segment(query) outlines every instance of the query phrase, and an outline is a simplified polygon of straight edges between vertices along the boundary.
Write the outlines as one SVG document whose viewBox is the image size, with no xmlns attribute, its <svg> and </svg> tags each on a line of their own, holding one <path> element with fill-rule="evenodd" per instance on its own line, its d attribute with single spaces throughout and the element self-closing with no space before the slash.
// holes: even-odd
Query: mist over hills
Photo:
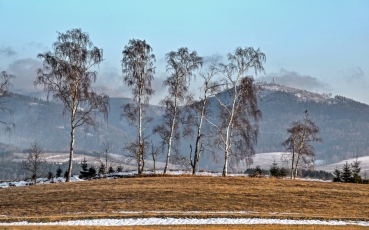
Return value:
<svg viewBox="0 0 369 230">
<path fill-rule="evenodd" d="M 326 94 L 319 94 L 272 83 L 258 83 L 263 89 L 260 94 L 259 108 L 263 114 L 262 119 L 259 124 L 260 131 L 256 149 L 256 153 L 271 152 L 279 152 L 284 150 L 281 144 L 287 137 L 286 130 L 293 121 L 302 120 L 304 116 L 304 111 L 308 110 L 310 118 L 320 127 L 320 135 L 324 141 L 315 145 L 317 159 L 326 164 L 332 163 L 357 156 L 369 155 L 369 106 L 341 96 L 332 97 Z M 4 112 L 0 112 L 0 121 L 15 122 L 15 132 L 9 135 L 4 133 L 0 136 L 0 142 L 17 148 L 21 151 L 27 148 L 33 140 L 39 140 L 46 150 L 61 151 L 69 151 L 70 133 L 68 115 L 62 116 L 63 104 L 53 101 L 46 101 L 33 96 L 28 96 L 14 93 L 11 98 L 4 98 L 5 106 L 15 111 L 12 116 Z M 125 143 L 136 136 L 135 130 L 125 119 L 121 119 L 122 106 L 129 103 L 130 99 L 124 98 L 111 98 L 109 117 L 107 121 L 101 118 L 97 119 L 100 124 L 96 132 L 92 129 L 85 133 L 82 129 L 77 129 L 75 150 L 99 151 L 102 142 L 106 140 L 110 141 L 114 147 L 113 153 L 121 154 Z M 154 119 L 147 130 L 149 134 L 153 127 L 161 122 L 161 118 L 164 110 L 160 106 L 148 105 L 148 112 Z M 216 169 L 218 164 L 212 162 L 209 158 L 203 157 L 200 161 L 200 168 Z M 189 144 L 195 145 L 193 139 L 181 141 L 180 152 L 184 155 L 189 155 Z M 214 98 L 211 107 L 215 114 L 217 107 Z M 158 136 L 152 135 L 153 143 L 159 143 Z"/>
</svg>

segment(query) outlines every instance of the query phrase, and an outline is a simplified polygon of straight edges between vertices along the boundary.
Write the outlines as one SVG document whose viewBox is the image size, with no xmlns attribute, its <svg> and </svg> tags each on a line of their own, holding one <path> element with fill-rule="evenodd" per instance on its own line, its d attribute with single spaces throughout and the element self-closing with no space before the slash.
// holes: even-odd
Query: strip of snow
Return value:
<svg viewBox="0 0 369 230">
<path fill-rule="evenodd" d="M 43 225 L 66 226 L 121 226 L 154 225 L 220 225 L 224 224 L 231 225 L 248 225 L 265 224 L 298 225 L 350 225 L 369 226 L 369 221 L 345 221 L 331 220 L 327 221 L 323 220 L 301 220 L 279 219 L 271 219 L 249 218 L 209 218 L 205 219 L 187 218 L 128 218 L 126 219 L 103 219 L 83 220 L 65 221 L 55 222 L 37 223 L 33 223 L 25 221 L 21 222 L 5 223 L 0 223 L 0 226 L 9 226 L 32 225 Z"/>
</svg>

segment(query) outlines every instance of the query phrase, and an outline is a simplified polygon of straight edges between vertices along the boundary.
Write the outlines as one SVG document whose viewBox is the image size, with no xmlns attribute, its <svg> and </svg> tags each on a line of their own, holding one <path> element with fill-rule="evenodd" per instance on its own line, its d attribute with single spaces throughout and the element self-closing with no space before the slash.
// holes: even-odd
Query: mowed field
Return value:
<svg viewBox="0 0 369 230">
<path fill-rule="evenodd" d="M 146 217 L 180 217 L 197 218 L 220 217 L 248 217 L 304 219 L 369 220 L 369 186 L 360 184 L 349 184 L 283 180 L 262 178 L 232 177 L 215 177 L 170 176 L 166 177 L 151 177 L 112 179 L 22 187 L 14 187 L 0 190 L 0 222 L 17 221 L 47 222 L 61 220 L 111 218 Z M 260 229 L 287 229 L 276 226 L 261 226 Z M 173 229 L 197 229 L 190 226 L 186 227 L 173 226 Z M 222 229 L 215 226 L 207 226 L 207 229 Z M 236 229 L 246 229 L 239 226 L 232 226 Z M 26 229 L 40 229 L 37 227 L 29 227 Z M 326 229 L 336 229 L 328 225 Z M 301 229 L 309 229 L 307 225 Z M 12 227 L 2 227 L 6 229 L 12 229 Z M 95 229 L 105 229 L 103 226 Z M 137 229 L 128 227 L 122 229 Z M 293 229 L 299 229 L 297 225 Z M 138 229 L 146 229 L 142 227 Z"/>
</svg>

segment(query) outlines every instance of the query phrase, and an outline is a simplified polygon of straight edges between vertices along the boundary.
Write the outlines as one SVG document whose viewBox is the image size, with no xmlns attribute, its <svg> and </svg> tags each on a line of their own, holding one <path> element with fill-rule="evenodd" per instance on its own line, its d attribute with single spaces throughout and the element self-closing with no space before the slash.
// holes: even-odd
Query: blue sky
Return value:
<svg viewBox="0 0 369 230">
<path fill-rule="evenodd" d="M 225 60 L 226 54 L 233 51 L 238 46 L 259 48 L 266 54 L 265 73 L 257 75 L 256 79 L 268 81 L 274 77 L 277 82 L 321 93 L 331 93 L 335 95 L 342 95 L 369 104 L 368 90 L 369 84 L 369 1 L 331 1 L 325 0 L 315 1 L 311 0 L 305 1 L 237 1 L 205 0 L 167 1 L 161 0 L 153 1 L 93 1 L 89 0 L 73 1 L 36 1 L 0 0 L 0 71 L 5 70 L 16 75 L 15 88 L 21 88 L 25 90 L 34 90 L 32 83 L 36 75 L 34 70 L 41 65 L 36 55 L 41 52 L 49 51 L 56 40 L 57 32 L 64 32 L 69 29 L 80 28 L 89 34 L 93 44 L 104 50 L 104 63 L 100 66 L 97 84 L 107 86 L 121 91 L 129 97 L 129 93 L 122 82 L 120 61 L 122 57 L 121 52 L 130 39 L 145 39 L 152 47 L 157 60 L 156 79 L 154 85 L 157 93 L 152 102 L 156 103 L 166 92 L 161 86 L 161 82 L 165 77 L 165 54 L 181 47 L 187 47 L 209 60 Z M 195 91 L 197 84 L 192 84 Z"/>
</svg>

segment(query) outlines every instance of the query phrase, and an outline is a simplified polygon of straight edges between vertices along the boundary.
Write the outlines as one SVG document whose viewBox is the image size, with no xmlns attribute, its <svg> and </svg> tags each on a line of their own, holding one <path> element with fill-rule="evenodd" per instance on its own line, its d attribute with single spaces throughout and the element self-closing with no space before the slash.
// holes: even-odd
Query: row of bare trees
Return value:
<svg viewBox="0 0 369 230">
<path fill-rule="evenodd" d="M 195 102 L 189 91 L 189 85 L 197 72 L 203 65 L 203 58 L 198 55 L 196 51 L 191 51 L 187 48 L 180 48 L 176 51 L 169 52 L 165 57 L 167 64 L 166 68 L 168 75 L 163 84 L 168 90 L 168 94 L 160 103 L 165 109 L 165 113 L 162 123 L 154 128 L 154 133 L 159 135 L 161 139 L 161 147 L 166 149 L 166 157 L 164 173 L 167 172 L 172 151 L 178 154 L 179 139 L 193 134 L 193 124 L 197 126 L 194 155 L 190 160 L 195 173 L 201 154 L 204 150 L 204 139 L 203 122 L 208 122 L 213 128 L 215 132 L 208 132 L 207 136 L 213 138 L 215 144 L 224 154 L 225 163 L 222 175 L 226 176 L 230 158 L 236 162 L 246 157 L 251 157 L 254 153 L 253 145 L 256 143 L 258 130 L 257 122 L 261 115 L 257 105 L 257 89 L 253 83 L 253 77 L 249 75 L 251 69 L 256 73 L 264 70 L 265 55 L 259 50 L 254 50 L 251 46 L 243 49 L 238 47 L 233 54 L 228 55 L 228 64 L 213 63 L 207 70 L 199 73 L 204 78 L 203 97 L 201 102 Z M 75 129 L 80 126 L 87 128 L 91 126 L 97 127 L 94 117 L 99 113 L 108 116 L 109 100 L 107 95 L 95 93 L 91 85 L 96 79 L 97 73 L 94 68 L 98 66 L 103 60 L 103 51 L 93 45 L 88 35 L 80 29 L 74 29 L 63 33 L 59 33 L 57 40 L 53 45 L 53 51 L 38 55 L 43 61 L 43 67 L 38 70 L 35 85 L 40 85 L 55 98 L 63 102 L 65 107 L 64 112 L 69 112 L 71 125 L 70 155 L 67 182 L 70 178 L 74 149 Z M 124 106 L 123 114 L 127 119 L 137 130 L 137 137 L 125 145 L 125 149 L 137 162 L 139 175 L 143 172 L 145 154 L 154 148 L 150 144 L 149 137 L 153 134 L 145 131 L 152 118 L 145 111 L 150 98 L 155 93 L 150 84 L 154 78 L 155 69 L 154 65 L 155 59 L 151 46 L 144 41 L 134 39 L 123 49 L 122 70 L 125 84 L 131 88 L 133 102 Z M 216 98 L 219 104 L 219 116 L 211 117 L 207 115 L 208 96 Z M 226 102 L 220 98 L 219 92 L 225 90 L 228 97 Z M 219 81 L 213 81 L 214 76 L 222 75 Z"/>
<path fill-rule="evenodd" d="M 194 136 L 195 131 L 195 150 L 191 149 L 189 162 L 195 174 L 200 156 L 205 150 L 204 141 L 205 137 L 212 140 L 219 150 L 224 152 L 225 165 L 222 174 L 226 177 L 230 158 L 234 164 L 246 158 L 251 158 L 254 153 L 253 147 L 257 140 L 258 128 L 257 123 L 262 114 L 257 105 L 257 95 L 258 89 L 254 84 L 253 78 L 250 74 L 250 69 L 256 73 L 264 71 L 263 65 L 266 56 L 259 50 L 255 50 L 251 47 L 243 48 L 237 48 L 233 54 L 228 54 L 228 64 L 213 63 L 204 71 L 198 71 L 203 65 L 203 58 L 198 55 L 196 51 L 191 51 L 187 48 L 183 47 L 166 55 L 168 77 L 163 81 L 163 86 L 167 88 L 168 92 L 164 99 L 160 101 L 160 105 L 166 110 L 162 122 L 154 128 L 153 133 L 158 134 L 161 140 L 161 146 L 166 152 L 164 174 L 167 172 L 171 156 L 174 152 L 176 158 L 181 160 L 181 154 L 178 149 L 181 138 Z M 131 40 L 123 51 L 122 65 L 125 83 L 131 88 L 134 103 L 124 106 L 124 116 L 137 128 L 138 138 L 126 145 L 126 149 L 136 158 L 138 166 L 138 173 L 141 174 L 143 170 L 145 152 L 150 149 L 147 139 L 152 133 L 145 133 L 145 129 L 152 118 L 145 113 L 145 108 L 154 92 L 151 87 L 154 71 L 153 63 L 156 57 L 151 53 L 152 49 L 145 41 L 137 40 Z M 205 80 L 201 89 L 201 101 L 195 101 L 189 87 L 197 72 Z M 219 106 L 219 114 L 215 116 L 208 111 L 209 97 L 215 98 Z M 203 126 L 205 121 L 213 128 L 204 131 Z M 215 77 L 219 77 L 216 82 Z"/>
<path fill-rule="evenodd" d="M 168 75 L 162 85 L 168 89 L 167 94 L 160 104 L 165 110 L 162 122 L 151 131 L 146 130 L 153 118 L 147 112 L 147 107 L 150 99 L 155 93 L 152 87 L 155 72 L 153 48 L 143 40 L 131 39 L 122 52 L 123 57 L 121 61 L 124 82 L 131 90 L 133 102 L 124 106 L 122 114 L 137 131 L 137 137 L 130 141 L 125 143 L 125 149 L 133 160 L 137 160 L 138 174 L 142 174 L 146 157 L 150 154 L 155 162 L 160 149 L 166 152 L 164 175 L 167 171 L 173 152 L 179 160 L 183 158 L 178 149 L 182 137 L 194 138 L 194 150 L 190 147 L 190 157 L 188 161 L 195 175 L 200 157 L 206 151 L 224 154 L 223 176 L 227 175 L 229 166 L 236 164 L 243 160 L 250 162 L 255 153 L 254 146 L 257 142 L 258 130 L 258 122 L 261 117 L 257 97 L 259 89 L 254 83 L 252 73 L 257 74 L 264 71 L 265 54 L 251 47 L 238 48 L 227 56 L 228 63 L 212 63 L 203 70 L 204 60 L 196 52 L 184 47 L 166 54 L 166 71 Z M 86 130 L 90 127 L 96 128 L 98 124 L 95 118 L 100 113 L 107 119 L 109 108 L 109 98 L 105 93 L 99 94 L 94 91 L 92 84 L 96 81 L 97 75 L 96 69 L 103 60 L 103 50 L 93 45 L 88 34 L 79 29 L 73 29 L 63 33 L 58 33 L 57 41 L 53 45 L 53 50 L 37 56 L 43 60 L 43 67 L 38 70 L 35 85 L 40 85 L 54 98 L 61 101 L 64 105 L 63 113 L 70 116 L 71 134 L 68 174 L 66 181 L 70 181 L 74 151 L 76 128 L 82 127 Z M 288 132 L 292 136 L 283 144 L 292 151 L 292 171 L 298 167 L 300 161 L 307 161 L 307 157 L 313 150 L 308 141 L 320 141 L 315 135 L 319 131 L 314 129 L 314 124 L 306 118 L 304 124 L 294 124 Z M 197 74 L 203 78 L 203 84 L 200 89 L 200 101 L 196 101 L 190 91 L 190 84 Z M 161 140 L 159 147 L 154 145 L 150 139 L 152 135 L 159 135 Z M 106 146 L 105 159 L 107 165 L 109 151 L 111 146 Z M 2 73 L 3 80 L 10 80 L 13 76 Z M 215 103 L 217 109 L 210 111 L 209 107 L 210 103 Z"/>
</svg>

